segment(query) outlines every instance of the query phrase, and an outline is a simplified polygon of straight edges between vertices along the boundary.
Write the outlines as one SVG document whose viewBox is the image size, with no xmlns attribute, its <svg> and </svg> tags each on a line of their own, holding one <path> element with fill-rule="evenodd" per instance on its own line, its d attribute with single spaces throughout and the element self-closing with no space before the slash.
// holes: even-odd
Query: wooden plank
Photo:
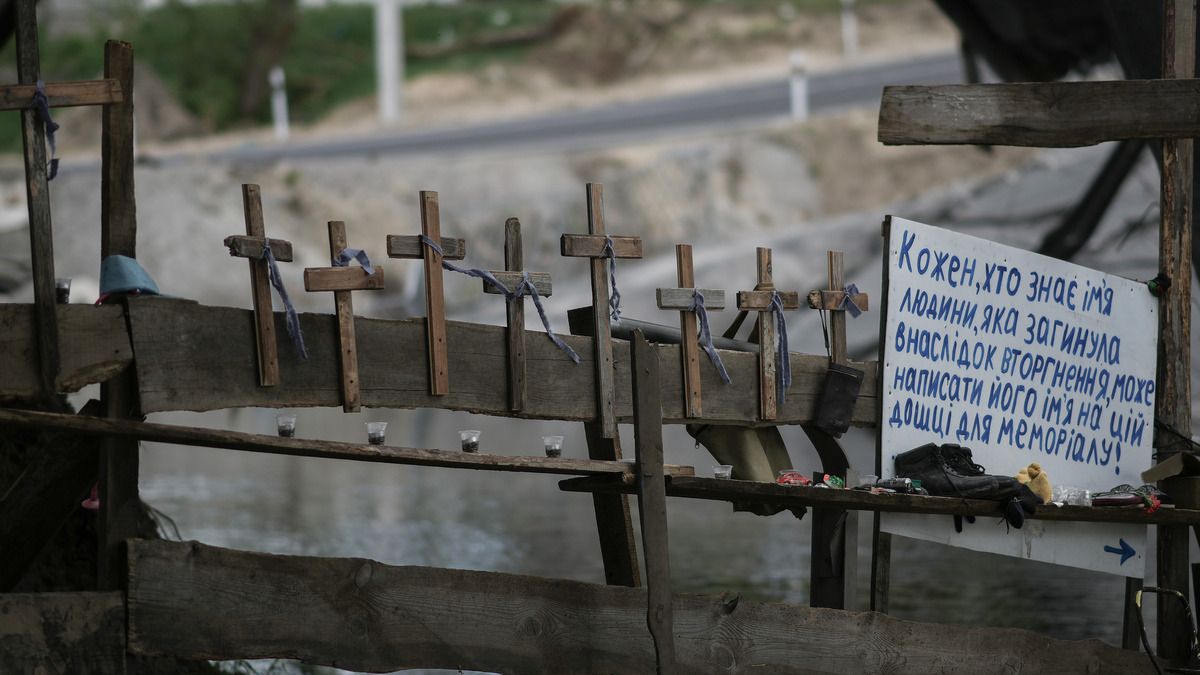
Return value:
<svg viewBox="0 0 1200 675">
<path fill-rule="evenodd" d="M 683 378 L 681 385 L 684 396 L 684 412 L 689 417 L 700 417 L 703 411 L 701 379 L 699 358 L 698 325 L 697 313 L 690 309 L 696 293 L 692 252 L 692 245 L 676 244 L 677 281 L 681 288 L 677 289 L 657 289 L 658 306 L 662 308 L 675 304 L 680 311 L 680 367 Z M 704 293 L 707 308 L 708 294 Z M 680 291 L 676 296 L 670 291 Z M 724 300 L 722 291 L 720 301 Z M 683 296 L 687 299 L 681 304 Z M 642 336 L 641 332 L 634 335 Z"/>
<path fill-rule="evenodd" d="M 254 184 L 242 184 L 242 192 L 247 239 L 257 239 L 259 255 L 247 256 L 251 280 L 253 312 L 254 312 L 260 386 L 276 386 L 280 380 L 277 344 L 272 313 L 271 287 L 268 277 L 268 263 L 260 257 L 266 245 L 265 227 L 259 186 Z"/>
<path fill-rule="evenodd" d="M 624 494 L 604 494 L 594 493 L 592 497 L 602 560 L 604 567 L 606 584 L 633 587 L 641 586 L 641 577 L 637 549 L 628 497 Z M 588 421 L 583 424 L 590 458 L 594 460 L 611 461 L 621 460 L 622 455 L 619 435 L 613 438 L 604 438 L 600 424 L 596 421 Z"/>
<path fill-rule="evenodd" d="M 124 99 L 120 82 L 116 79 L 103 79 L 99 80 L 52 82 L 44 84 L 44 90 L 50 108 L 100 105 L 123 102 Z M 29 108 L 36 92 L 36 84 L 13 84 L 0 86 L 0 110 L 21 110 Z"/>
<path fill-rule="evenodd" d="M 829 319 L 830 363 L 845 365 L 847 358 L 846 312 L 831 312 Z M 839 251 L 828 251 L 828 279 L 829 289 L 840 289 L 845 286 L 844 271 L 844 254 Z"/>
<path fill-rule="evenodd" d="M 551 275 L 547 273 L 537 272 L 529 272 L 529 279 L 540 296 L 545 297 L 552 295 L 553 289 Z M 492 275 L 507 288 L 511 291 L 515 290 L 522 282 L 524 272 L 518 271 L 491 271 Z M 502 292 L 486 281 L 482 281 L 483 291 L 488 294 L 502 294 Z"/>
<path fill-rule="evenodd" d="M 1143 579 L 1135 577 L 1126 577 L 1125 582 L 1124 615 L 1123 619 L 1121 647 L 1126 650 L 1137 651 L 1141 649 L 1141 645 L 1138 616 L 1141 610 L 1136 601 L 1136 597 L 1143 587 Z"/>
<path fill-rule="evenodd" d="M 373 274 L 368 274 L 360 267 L 354 266 L 340 267 L 306 268 L 304 272 L 304 280 L 305 290 L 311 292 L 347 292 L 357 290 L 383 290 L 385 283 L 383 268 L 375 266 Z"/>
<path fill-rule="evenodd" d="M 718 289 L 697 289 L 689 287 L 685 288 L 662 288 L 656 289 L 656 297 L 658 309 L 684 311 L 690 307 L 693 299 L 693 293 L 698 290 L 703 296 L 706 309 L 716 311 L 725 309 L 726 304 L 725 291 Z"/>
<path fill-rule="evenodd" d="M 125 675 L 125 603 L 121 594 L 113 592 L 87 592 L 78 593 L 0 594 L 0 661 L 6 673 L 45 675 Z"/>
<path fill-rule="evenodd" d="M 759 355 L 759 371 L 757 380 L 759 387 L 759 414 L 762 420 L 773 420 L 777 418 L 778 411 L 777 382 L 777 341 L 776 324 L 769 312 L 760 310 L 758 317 Z M 757 289 L 773 289 L 766 292 L 768 297 L 764 308 L 770 308 L 771 295 L 774 291 L 771 249 L 760 247 L 756 250 Z M 738 292 L 738 309 L 748 309 L 753 303 L 743 304 L 743 292 Z M 786 309 L 788 299 L 782 297 L 782 301 Z"/>
<path fill-rule="evenodd" d="M 134 193 L 134 176 L 133 51 L 130 43 L 110 40 L 105 43 L 104 78 L 117 80 L 124 94 L 121 102 L 104 106 L 102 113 L 101 147 L 102 157 L 101 190 L 101 258 L 116 254 L 136 257 L 136 205 Z"/>
<path fill-rule="evenodd" d="M 589 230 L 589 235 L 571 234 L 562 234 L 560 241 L 560 254 L 565 257 L 588 257 L 593 258 L 605 256 L 606 236 L 603 228 L 596 231 Z M 613 251 L 616 258 L 642 258 L 644 252 L 641 237 L 620 235 L 607 235 L 611 239 Z M 593 188 L 588 194 L 596 193 L 597 204 L 602 203 L 602 185 L 592 183 Z"/>
<path fill-rule="evenodd" d="M 500 455 L 399 447 L 282 437 L 212 429 L 21 410 L 0 409 L 0 421 L 17 428 L 52 429 L 92 436 L 103 436 L 201 447 L 222 448 L 272 454 L 385 463 L 472 469 L 577 475 L 612 474 L 621 475 L 632 470 L 627 465 L 614 461 L 584 460 L 568 458 L 550 458 L 537 455 Z M 670 475 L 694 475 L 693 467 L 668 465 L 666 472 Z"/>
<path fill-rule="evenodd" d="M 890 602 L 891 535 L 881 531 L 880 518 L 877 514 L 873 519 L 872 546 L 871 610 L 888 613 Z M 875 446 L 874 473 L 878 476 L 883 476 L 884 449 L 882 435 L 885 414 L 880 405 L 879 418 L 875 427 Z M 884 383 L 878 375 L 881 370 L 876 362 L 874 388 L 861 387 L 860 392 L 873 391 L 878 401 L 882 400 Z M 881 256 L 881 289 L 889 288 L 890 280 L 890 261 L 888 256 Z M 889 238 L 891 234 L 891 216 L 885 216 L 881 224 L 880 233 L 884 250 L 888 247 Z M 882 318 L 878 322 L 879 344 L 884 345 L 887 333 L 887 321 Z M 888 315 L 888 297 L 886 292 L 881 294 L 880 318 Z"/>
<path fill-rule="evenodd" d="M 757 311 L 769 311 L 774 290 L 753 290 L 751 291 L 738 291 L 736 298 L 738 310 Z M 800 307 L 798 291 L 777 291 L 786 310 L 796 309 Z"/>
<path fill-rule="evenodd" d="M 430 247 L 424 246 L 422 250 L 424 261 L 426 304 L 427 357 L 429 376 L 430 394 L 437 396 L 449 393 L 449 374 L 443 281 L 441 262 L 442 256 Z M 420 191 L 422 233 L 432 241 L 440 241 L 440 209 L 437 191 Z"/>
<path fill-rule="evenodd" d="M 364 559 L 285 556 L 227 550 L 198 543 L 134 541 L 131 546 L 128 640 L 130 652 L 142 655 L 166 655 L 189 659 L 295 658 L 305 662 L 376 672 L 418 668 L 489 671 L 513 674 L 652 673 L 656 666 L 651 638 L 641 627 L 647 594 L 642 590 L 490 572 L 391 566 Z M 997 666 L 1024 675 L 1147 675 L 1154 672 L 1144 655 L 1117 649 L 1097 640 L 1059 641 L 1018 629 L 978 628 L 900 621 L 876 614 L 824 610 L 713 595 L 678 594 L 673 598 L 678 670 L 699 675 L 769 673 L 814 675 L 877 672 L 905 675 L 950 672 L 962 675 L 995 674 Z"/>
<path fill-rule="evenodd" d="M 657 674 L 662 675 L 676 672 L 668 541 L 662 431 L 662 414 L 659 393 L 659 367 L 657 354 L 641 333 L 635 333 L 631 346 L 633 378 L 635 444 L 638 505 L 646 569 L 648 602 L 646 620 L 654 642 Z"/>
<path fill-rule="evenodd" d="M 878 140 L 887 145 L 969 144 L 1044 147 L 1078 147 L 1114 140 L 1137 139 L 1187 138 L 1200 135 L 1200 81 L 1168 80 L 1138 80 L 884 87 L 879 117 Z"/>
<path fill-rule="evenodd" d="M 667 496 L 718 501 L 779 505 L 786 507 L 799 506 L 881 512 L 976 516 L 1002 516 L 1000 506 L 994 501 L 917 495 L 885 494 L 874 495 L 861 490 L 836 490 L 825 488 L 786 486 L 768 482 L 728 480 L 690 476 L 671 476 L 667 482 Z M 1053 507 L 1045 506 L 1026 518 L 1049 521 L 1190 525 L 1200 521 L 1200 511 L 1184 509 L 1161 509 L 1150 515 L 1138 507 L 1089 507 L 1073 506 Z M 566 479 L 558 484 L 563 491 L 608 494 L 632 494 L 635 489 L 634 485 L 607 477 Z"/>
<path fill-rule="evenodd" d="M 224 245 L 230 249 L 230 255 L 235 257 L 258 258 L 262 255 L 264 247 L 264 236 L 255 236 L 233 235 L 225 238 Z M 279 239 L 269 239 L 269 244 L 273 255 L 278 262 L 293 262 L 293 247 L 291 242 Z"/>
<path fill-rule="evenodd" d="M 36 345 L 39 370 L 39 397 L 50 401 L 56 393 L 55 386 L 60 368 L 60 353 L 54 284 L 55 272 L 48 175 L 45 127 L 36 110 L 26 107 L 21 109 L 21 124 L 31 251 L 30 256 L 34 289 Z M 18 80 L 24 84 L 35 84 L 40 78 L 37 19 L 35 0 L 18 0 L 15 4 Z"/>
<path fill-rule="evenodd" d="M 807 301 L 810 309 L 821 309 L 827 311 L 838 311 L 843 309 L 842 304 L 846 296 L 845 290 L 816 290 L 808 292 Z M 861 311 L 869 311 L 869 296 L 864 293 L 859 293 L 853 296 L 853 301 Z"/>
<path fill-rule="evenodd" d="M 9 592 L 70 515 L 74 513 L 96 482 L 99 471 L 98 444 L 94 438 L 85 438 L 54 431 L 40 438 L 38 452 L 32 453 L 28 464 L 0 497 L 0 546 L 0 593 Z M 80 411 L 82 415 L 99 415 L 102 411 L 100 402 L 93 399 Z"/>
<path fill-rule="evenodd" d="M 146 413 L 170 410 L 206 410 L 252 406 L 274 407 L 341 406 L 336 364 L 340 359 L 335 318 L 327 314 L 300 314 L 310 358 L 304 361 L 291 350 L 280 350 L 280 365 L 289 375 L 279 386 L 267 391 L 259 387 L 254 369 L 253 318 L 248 310 L 225 307 L 208 307 L 185 301 L 149 296 L 129 300 L 133 350 L 138 354 L 138 378 L 142 408 Z M 459 384 L 446 398 L 429 396 L 425 369 L 412 367 L 425 359 L 424 326 L 422 320 L 382 320 L 362 318 L 355 319 L 358 352 L 372 367 L 362 373 L 362 402 L 366 406 L 394 408 L 440 408 L 522 418 L 584 421 L 595 418 L 595 401 L 578 393 L 595 391 L 594 347 L 590 338 L 566 335 L 561 338 L 582 356 L 577 366 L 539 332 L 526 331 L 529 391 L 527 408 L 518 414 L 510 410 L 506 385 L 507 357 L 505 327 L 448 322 L 448 334 L 456 356 L 450 370 Z M 713 368 L 702 368 L 702 385 L 707 392 L 703 419 L 690 421 L 683 412 L 677 346 L 662 346 L 662 400 L 666 422 L 744 423 L 755 418 L 758 404 L 757 354 L 731 351 L 721 354 L 734 382 L 725 386 Z M 792 424 L 812 422 L 828 365 L 825 356 L 792 354 L 793 388 L 780 408 L 777 423 Z M 614 415 L 619 421 L 632 419 L 627 342 L 617 340 L 613 345 L 619 364 L 612 372 L 615 384 Z M 851 419 L 855 427 L 875 425 L 879 416 L 875 364 L 858 364 L 867 373 Z M 277 333 L 285 330 L 283 314 L 275 315 Z"/>
<path fill-rule="evenodd" d="M 527 393 L 524 298 L 515 298 L 506 300 L 506 335 L 508 368 L 507 373 L 510 409 L 514 411 L 522 411 L 526 405 Z M 516 218 L 508 218 L 505 224 L 505 269 L 514 272 L 523 270 L 523 241 L 520 221 Z M 489 285 L 484 283 L 484 291 L 488 291 Z"/>
<path fill-rule="evenodd" d="M 614 359 L 611 329 L 609 277 L 606 260 L 592 257 L 590 263 L 593 321 L 593 338 L 595 374 L 596 418 L 599 422 L 603 438 L 615 438 L 618 432 L 614 409 L 616 396 L 613 373 Z M 603 211 L 603 185 L 596 183 L 588 183 L 585 188 L 589 234 L 600 237 L 606 234 L 606 229 Z M 563 235 L 563 250 L 565 256 L 568 249 L 567 235 Z"/>
<path fill-rule="evenodd" d="M 424 257 L 426 248 L 416 235 L 388 235 L 386 239 L 387 243 L 387 256 L 393 258 L 419 259 Z M 466 255 L 466 240 L 459 238 L 441 237 L 433 241 L 439 241 L 443 252 L 443 259 L 450 260 L 463 260 Z"/>
<path fill-rule="evenodd" d="M 133 357 L 123 311 L 119 305 L 90 306 L 78 304 L 56 306 L 63 357 L 56 389 L 63 392 L 77 391 L 86 385 L 104 381 L 131 365 Z M 40 390 L 39 373 L 37 367 L 37 345 L 31 328 L 34 324 L 34 307 L 27 304 L 0 304 L 0 402 L 34 399 Z"/>
<path fill-rule="evenodd" d="M 1159 333 L 1154 416 L 1157 422 L 1171 427 L 1176 433 L 1156 433 L 1154 446 L 1160 460 L 1172 454 L 1190 449 L 1186 440 L 1191 434 L 1191 339 L 1190 334 L 1192 261 L 1194 142 L 1190 137 L 1162 141 L 1160 209 L 1159 270 L 1174 282 L 1158 303 Z M 1182 82 L 1197 85 L 1195 77 L 1196 14 L 1194 1 L 1165 0 L 1163 23 L 1163 78 L 1168 83 Z M 1185 527 L 1160 525 L 1157 529 L 1157 586 L 1177 590 L 1187 598 L 1190 580 L 1188 535 Z M 1181 665 L 1189 659 L 1188 647 L 1193 630 L 1182 603 L 1159 601 L 1157 611 L 1158 629 L 1156 651 L 1166 663 Z M 1164 108 L 1147 117 L 1147 121 L 1170 116 Z M 1128 106 L 1136 105 L 1141 101 L 1129 101 Z"/>
<path fill-rule="evenodd" d="M 341 402 L 344 412 L 356 412 L 361 408 L 357 342 L 351 290 L 334 290 L 335 310 L 340 360 L 340 380 Z M 331 259 L 337 259 L 341 252 L 348 247 L 344 221 L 329 221 L 327 225 Z M 357 274 L 364 278 L 375 275 L 366 275 L 360 270 L 346 269 L 351 272 Z M 305 269 L 305 287 L 309 288 L 309 269 Z M 374 270 L 378 274 L 382 270 Z"/>
</svg>

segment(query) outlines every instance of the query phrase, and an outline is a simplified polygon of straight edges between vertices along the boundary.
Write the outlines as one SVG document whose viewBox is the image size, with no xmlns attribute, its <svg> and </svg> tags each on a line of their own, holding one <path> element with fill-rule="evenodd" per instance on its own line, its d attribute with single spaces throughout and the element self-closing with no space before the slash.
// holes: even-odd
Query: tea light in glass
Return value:
<svg viewBox="0 0 1200 675">
<path fill-rule="evenodd" d="M 475 453 L 479 451 L 479 440 L 481 432 L 478 430 L 459 430 L 462 452 Z"/>
<path fill-rule="evenodd" d="M 385 442 L 385 437 L 387 422 L 366 422 L 368 442 L 373 445 L 383 445 Z"/>
<path fill-rule="evenodd" d="M 547 457 L 556 458 L 561 456 L 564 436 L 559 435 L 554 435 L 550 436 L 542 436 L 544 446 L 544 450 Z"/>
<path fill-rule="evenodd" d="M 297 416 L 293 414 L 280 414 L 276 416 L 278 437 L 293 437 L 295 433 Z"/>
<path fill-rule="evenodd" d="M 713 468 L 713 476 L 717 479 L 731 479 L 732 475 L 732 465 L 718 465 Z"/>
<path fill-rule="evenodd" d="M 68 277 L 55 279 L 56 302 L 59 304 L 65 304 L 69 303 L 71 284 L 72 286 L 72 279 Z"/>
</svg>

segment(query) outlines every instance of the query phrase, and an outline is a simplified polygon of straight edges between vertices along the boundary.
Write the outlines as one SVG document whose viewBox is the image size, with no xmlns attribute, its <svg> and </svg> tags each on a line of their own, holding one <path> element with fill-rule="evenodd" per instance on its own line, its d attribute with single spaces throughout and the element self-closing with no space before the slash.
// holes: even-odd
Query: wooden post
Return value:
<svg viewBox="0 0 1200 675">
<path fill-rule="evenodd" d="M 381 290 L 384 286 L 384 273 L 382 268 L 375 267 L 374 272 L 369 274 L 362 268 L 336 266 L 324 268 L 305 268 L 304 273 L 305 290 L 310 292 L 323 291 L 333 291 L 339 331 L 339 345 L 343 406 L 344 412 L 357 412 L 361 406 L 355 328 L 351 292 L 355 290 Z M 331 260 L 336 260 L 341 252 L 347 247 L 345 224 L 341 221 L 328 221 L 328 228 Z"/>
<path fill-rule="evenodd" d="M 31 262 L 34 286 L 35 332 L 37 338 L 40 380 L 43 398 L 50 401 L 57 392 L 56 381 L 60 365 L 55 292 L 52 226 L 48 183 L 45 127 L 36 110 L 28 104 L 21 111 L 21 119 L 31 246 Z M 16 34 L 18 79 L 21 84 L 34 84 L 41 78 L 35 0 L 19 0 L 16 4 Z"/>
<path fill-rule="evenodd" d="M 253 307 L 254 313 L 260 387 L 276 386 L 280 381 L 277 344 L 272 308 L 271 287 L 269 280 L 268 262 L 261 257 L 265 246 L 270 245 L 275 260 L 290 263 L 293 259 L 291 243 L 283 240 L 266 239 L 260 188 L 257 184 L 243 184 L 242 189 L 246 229 L 246 236 L 229 236 L 223 242 L 229 248 L 231 256 L 247 258 L 250 270 Z"/>
<path fill-rule="evenodd" d="M 657 354 L 641 332 L 636 331 L 631 342 L 631 367 L 634 408 L 635 445 L 639 510 L 647 574 L 647 623 L 655 645 L 657 673 L 664 675 L 676 672 L 666 510 L 665 478 L 663 468 L 662 417 L 659 381 L 659 366 Z"/>
<path fill-rule="evenodd" d="M 509 404 L 512 411 L 520 411 L 524 409 L 527 397 L 525 345 L 524 297 L 507 298 L 506 309 L 507 327 L 506 332 L 508 364 Z M 505 224 L 505 271 L 490 271 L 498 281 L 511 291 L 515 291 L 522 283 L 524 278 L 521 226 L 518 218 L 509 218 Z M 529 272 L 529 280 L 541 297 L 549 297 L 552 293 L 552 283 L 549 274 Z M 501 294 L 500 290 L 483 280 L 484 293 Z"/>
<path fill-rule="evenodd" d="M 586 189 L 589 235 L 563 234 L 560 243 L 562 256 L 591 258 L 590 264 L 593 305 L 593 337 L 596 374 L 597 416 L 603 437 L 611 439 L 617 436 L 617 425 L 614 412 L 613 359 L 609 302 L 608 273 L 605 247 L 608 240 L 612 241 L 613 256 L 617 258 L 642 258 L 642 243 L 640 238 L 614 235 L 608 237 L 603 212 L 603 186 L 597 183 L 587 183 Z"/>
<path fill-rule="evenodd" d="M 1191 287 L 1193 139 L 1163 140 L 1161 188 L 1160 269 L 1173 283 L 1160 301 L 1157 386 L 1155 418 L 1173 428 L 1184 439 L 1190 436 L 1191 418 L 1190 291 Z M 1196 17 L 1194 0 L 1165 0 L 1163 31 L 1163 79 L 1192 79 L 1195 75 Z M 1161 526 L 1157 528 L 1157 586 L 1187 593 L 1189 579 L 1188 552 L 1189 540 L 1186 526 Z M 1181 664 L 1187 659 L 1188 634 L 1193 630 L 1180 603 L 1159 600 L 1157 620 L 1157 651 L 1168 663 Z M 1155 444 L 1160 458 L 1186 448 L 1187 442 L 1171 433 L 1156 434 Z"/>
<path fill-rule="evenodd" d="M 674 309 L 679 311 L 681 331 L 680 353 L 685 416 L 691 418 L 700 417 L 702 413 L 702 403 L 698 333 L 698 315 L 691 308 L 694 295 L 697 291 L 703 295 L 706 309 L 719 310 L 724 308 L 725 300 L 724 290 L 695 289 L 692 246 L 687 244 L 676 244 L 677 276 L 680 288 L 671 289 L 657 288 L 657 300 L 659 309 Z"/>
<path fill-rule="evenodd" d="M 759 346 L 760 350 L 759 361 L 760 419 L 765 420 L 774 420 L 777 415 L 777 383 L 776 362 L 777 338 L 775 325 L 771 316 L 771 302 L 775 290 L 773 279 L 771 249 L 760 246 L 757 250 L 757 282 L 754 291 L 739 291 L 737 295 L 737 306 L 740 311 L 758 311 Z M 795 309 L 799 307 L 798 293 L 794 291 L 779 292 L 784 309 Z"/>
<path fill-rule="evenodd" d="M 133 131 L 133 50 L 127 42 L 110 41 L 105 44 L 105 77 L 119 81 L 123 97 L 121 101 L 105 105 L 102 112 L 101 228 L 101 259 L 113 254 L 136 258 L 136 204 L 134 194 Z M 127 539 L 136 537 L 140 503 L 138 491 L 139 445 L 135 440 L 111 438 L 101 444 L 100 508 L 98 521 L 99 545 L 98 583 L 101 590 L 124 589 L 127 576 L 123 543 Z M 101 386 L 101 399 L 106 418 L 142 420 L 134 370 L 129 368 Z"/>
<path fill-rule="evenodd" d="M 627 494 L 592 494 L 602 560 L 604 565 L 606 584 L 636 587 L 641 585 L 640 571 L 631 514 Z M 604 438 L 599 420 L 584 422 L 585 433 L 590 459 L 613 461 L 621 460 L 622 455 L 619 435 L 609 438 Z"/>
</svg>

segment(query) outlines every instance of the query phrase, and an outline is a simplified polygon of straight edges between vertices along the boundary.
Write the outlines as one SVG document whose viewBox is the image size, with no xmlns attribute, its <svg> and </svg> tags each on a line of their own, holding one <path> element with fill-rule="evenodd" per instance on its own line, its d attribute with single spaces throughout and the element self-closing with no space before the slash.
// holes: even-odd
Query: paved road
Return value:
<svg viewBox="0 0 1200 675">
<path fill-rule="evenodd" d="M 242 146 L 213 153 L 213 157 L 241 161 L 268 161 L 285 158 L 303 159 L 386 154 L 443 153 L 539 147 L 564 149 L 678 132 L 743 126 L 783 117 L 790 113 L 789 87 L 786 77 L 655 99 L 547 114 L 475 125 L 370 135 L 283 145 Z M 887 84 L 938 84 L 962 82 L 962 70 L 957 54 L 943 53 L 923 57 L 815 74 L 809 79 L 810 109 L 814 114 L 850 106 L 878 103 L 882 87 Z"/>
</svg>

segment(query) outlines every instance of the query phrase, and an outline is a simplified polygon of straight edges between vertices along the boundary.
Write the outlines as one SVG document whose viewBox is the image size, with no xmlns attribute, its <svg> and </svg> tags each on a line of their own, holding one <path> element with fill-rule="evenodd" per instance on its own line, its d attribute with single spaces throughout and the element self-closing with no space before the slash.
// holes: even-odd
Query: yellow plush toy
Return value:
<svg viewBox="0 0 1200 675">
<path fill-rule="evenodd" d="M 1040 498 L 1044 504 L 1050 502 L 1052 498 L 1052 488 L 1047 476 L 1038 463 L 1034 462 L 1017 473 L 1016 478 L 1020 483 L 1025 484 Z"/>
</svg>

